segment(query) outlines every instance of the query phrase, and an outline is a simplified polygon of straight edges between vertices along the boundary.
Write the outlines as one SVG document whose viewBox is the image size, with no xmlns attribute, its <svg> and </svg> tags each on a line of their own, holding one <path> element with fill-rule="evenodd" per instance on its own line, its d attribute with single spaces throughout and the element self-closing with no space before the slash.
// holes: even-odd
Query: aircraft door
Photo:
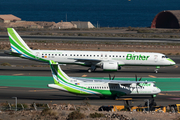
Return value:
<svg viewBox="0 0 180 120">
<path fill-rule="evenodd" d="M 36 52 L 36 54 L 35 54 L 37 58 L 40 57 L 40 52 Z"/>
<path fill-rule="evenodd" d="M 154 61 L 157 62 L 158 60 L 158 55 L 154 55 Z"/>
</svg>

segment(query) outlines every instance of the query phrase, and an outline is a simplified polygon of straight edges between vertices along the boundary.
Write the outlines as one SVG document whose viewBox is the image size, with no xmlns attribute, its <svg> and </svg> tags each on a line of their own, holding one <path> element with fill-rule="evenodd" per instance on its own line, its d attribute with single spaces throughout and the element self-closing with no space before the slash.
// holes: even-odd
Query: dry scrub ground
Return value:
<svg viewBox="0 0 180 120">
<path fill-rule="evenodd" d="M 180 114 L 178 113 L 174 113 L 168 112 L 170 113 L 166 113 L 158 112 L 160 113 L 154 112 L 135 112 L 137 111 L 132 112 L 124 111 L 114 112 L 98 111 L 99 106 L 89 105 L 76 105 L 76 106 L 68 104 L 69 105 L 64 106 L 60 105 L 51 106 L 50 109 L 39 110 L 35 111 L 37 110 L 16 111 L 0 111 L 0 120 L 61 120 L 72 119 L 73 117 L 71 116 L 70 118 L 70 114 L 72 114 L 72 112 L 76 111 L 75 108 L 81 110 L 78 112 L 76 112 L 76 115 L 74 115 L 74 120 L 77 115 L 80 120 L 81 116 L 83 120 L 179 120 L 180 116 Z M 100 115 L 103 117 L 98 117 L 98 115 Z"/>
<path fill-rule="evenodd" d="M 51 50 L 78 50 L 82 51 L 83 50 L 88 51 L 92 50 L 93 51 L 124 51 L 131 52 L 129 51 L 144 52 L 156 52 L 163 53 L 167 55 L 180 55 L 180 44 L 160 43 L 130 43 L 112 42 L 111 41 L 105 42 L 90 42 L 64 41 L 26 41 L 26 42 L 31 49 Z M 10 48 L 10 46 L 9 41 L 1 40 L 0 43 L 0 49 L 3 50 L 9 50 Z"/>
</svg>

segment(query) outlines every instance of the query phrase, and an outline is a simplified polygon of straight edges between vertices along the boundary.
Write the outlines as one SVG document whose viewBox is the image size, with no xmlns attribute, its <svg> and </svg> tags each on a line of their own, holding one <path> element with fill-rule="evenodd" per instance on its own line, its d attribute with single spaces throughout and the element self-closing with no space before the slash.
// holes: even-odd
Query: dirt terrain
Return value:
<svg viewBox="0 0 180 120">
<path fill-rule="evenodd" d="M 76 106 L 69 104 L 65 105 L 63 104 L 59 105 L 55 104 L 53 105 L 51 105 L 50 108 L 45 108 L 42 110 L 36 110 L 32 108 L 30 109 L 32 110 L 10 111 L 0 111 L 0 119 L 3 120 L 9 120 L 7 119 L 16 120 L 58 120 L 75 119 L 92 120 L 96 119 L 97 120 L 179 120 L 180 116 L 178 113 L 168 112 L 165 113 L 161 111 L 157 112 L 151 112 L 143 111 L 145 112 L 140 112 L 132 111 L 134 112 L 124 111 L 113 112 L 111 111 L 98 111 L 98 108 L 101 106 L 87 105 L 76 105 Z"/>
</svg>

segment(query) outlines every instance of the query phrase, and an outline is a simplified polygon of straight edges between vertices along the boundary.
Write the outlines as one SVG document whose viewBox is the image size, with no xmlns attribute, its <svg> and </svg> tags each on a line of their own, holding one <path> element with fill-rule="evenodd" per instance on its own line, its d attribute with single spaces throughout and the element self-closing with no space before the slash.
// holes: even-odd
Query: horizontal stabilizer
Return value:
<svg viewBox="0 0 180 120">
<path fill-rule="evenodd" d="M 47 86 L 51 88 L 58 89 L 66 91 L 67 90 L 55 84 L 48 84 Z"/>
</svg>

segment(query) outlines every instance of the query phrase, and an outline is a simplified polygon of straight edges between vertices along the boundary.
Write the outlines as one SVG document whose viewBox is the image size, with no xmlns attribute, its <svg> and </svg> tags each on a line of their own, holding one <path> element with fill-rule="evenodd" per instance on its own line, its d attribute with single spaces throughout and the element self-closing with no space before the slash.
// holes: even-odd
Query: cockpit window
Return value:
<svg viewBox="0 0 180 120">
<path fill-rule="evenodd" d="M 156 85 L 153 85 L 153 87 L 156 87 Z"/>
<path fill-rule="evenodd" d="M 162 58 L 169 58 L 166 56 L 162 56 Z"/>
</svg>

